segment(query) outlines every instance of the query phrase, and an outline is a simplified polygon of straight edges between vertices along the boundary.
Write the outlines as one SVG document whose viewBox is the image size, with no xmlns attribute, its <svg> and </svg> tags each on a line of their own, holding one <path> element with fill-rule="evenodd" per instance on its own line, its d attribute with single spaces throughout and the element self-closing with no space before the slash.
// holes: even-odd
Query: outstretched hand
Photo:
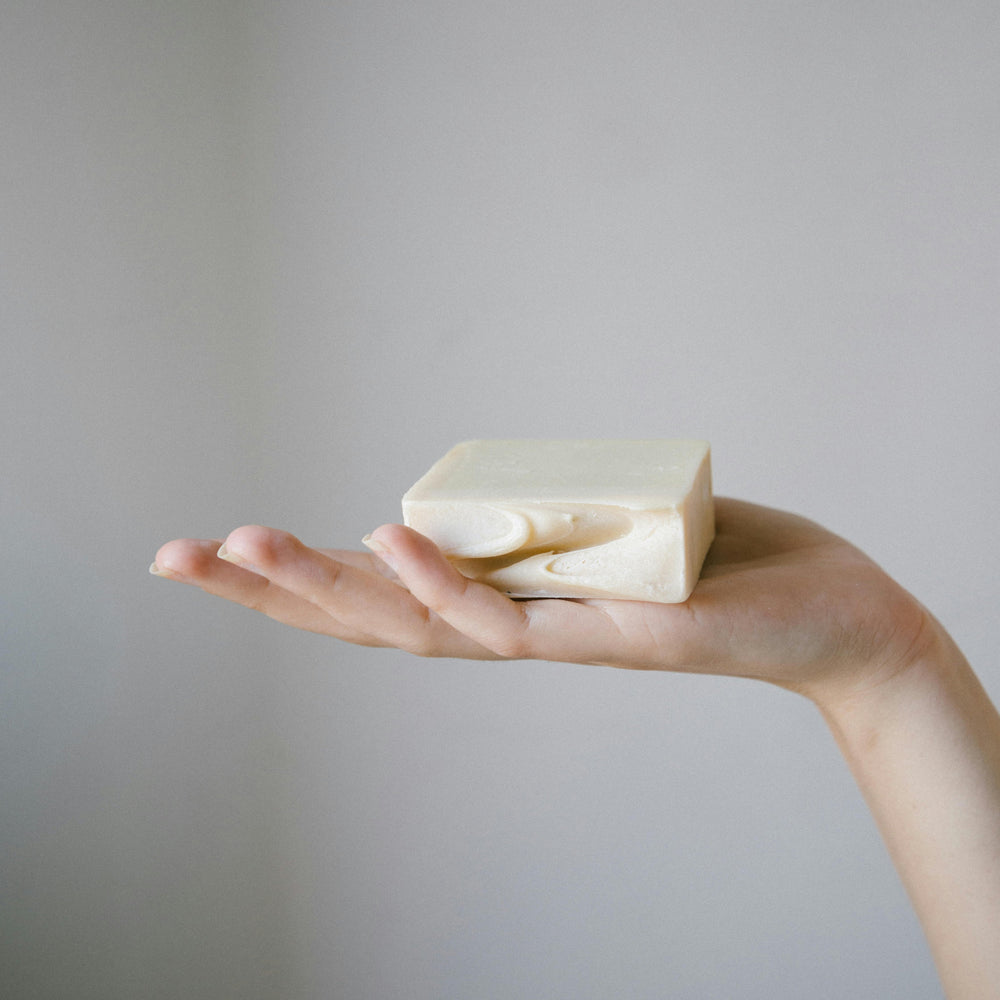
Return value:
<svg viewBox="0 0 1000 1000">
<path fill-rule="evenodd" d="M 309 548 L 287 532 L 253 526 L 237 528 L 224 540 L 176 540 L 161 547 L 151 570 L 260 611 L 286 624 L 365 645 L 398 647 L 420 655 L 489 659 L 527 658 L 755 677 L 800 692 L 819 706 L 869 803 L 925 929 L 949 997 L 992 998 L 1000 975 L 1000 873 L 1000 717 L 965 659 L 941 626 L 911 596 L 851 544 L 804 518 L 736 500 L 716 499 L 717 535 L 689 601 L 675 605 L 609 600 L 514 600 L 460 575 L 428 539 L 401 525 L 382 525 L 366 539 L 370 553 Z"/>
<path fill-rule="evenodd" d="M 310 548 L 286 532 L 255 526 L 238 527 L 225 541 L 182 539 L 165 544 L 150 570 L 262 612 L 285 624 L 363 645 L 397 647 L 419 655 L 479 659 L 535 659 L 757 677 L 817 698 L 868 687 L 906 667 L 929 639 L 929 618 L 921 606 L 860 551 L 821 527 L 801 517 L 741 501 L 716 499 L 717 534 L 692 597 L 678 605 L 596 599 L 511 600 L 488 586 L 463 578 L 428 539 L 401 525 L 382 525 L 365 540 L 372 553 Z"/>
</svg>

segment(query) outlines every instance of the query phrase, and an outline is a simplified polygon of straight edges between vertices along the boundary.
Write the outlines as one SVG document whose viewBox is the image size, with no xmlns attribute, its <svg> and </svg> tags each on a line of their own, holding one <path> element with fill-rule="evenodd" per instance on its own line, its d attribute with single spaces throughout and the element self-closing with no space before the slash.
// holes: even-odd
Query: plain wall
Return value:
<svg viewBox="0 0 1000 1000">
<path fill-rule="evenodd" d="M 472 437 L 703 437 L 712 441 L 717 491 L 799 511 L 852 538 L 930 606 L 958 638 L 994 697 L 1000 695 L 996 648 L 1000 267 L 1000 26 L 993 3 L 308 2 L 6 0 L 0 14 L 0 427 L 3 431 L 0 720 L 0 992 L 16 998 L 313 998 L 437 1000 L 939 997 L 923 937 L 860 797 L 813 707 L 763 683 L 555 665 L 425 661 L 293 632 L 255 614 L 145 574 L 159 543 L 182 534 L 217 538 L 248 521 L 286 527 L 312 543 L 348 545 L 397 513 L 400 494 L 454 441 Z"/>
</svg>

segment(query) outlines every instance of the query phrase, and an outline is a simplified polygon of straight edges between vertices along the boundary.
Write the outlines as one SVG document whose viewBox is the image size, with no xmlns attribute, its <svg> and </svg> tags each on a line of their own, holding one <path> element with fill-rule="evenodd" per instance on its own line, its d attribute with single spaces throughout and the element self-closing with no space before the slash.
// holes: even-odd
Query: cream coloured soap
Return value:
<svg viewBox="0 0 1000 1000">
<path fill-rule="evenodd" d="M 513 597 L 594 597 L 676 603 L 685 601 L 693 590 L 715 531 L 709 444 L 690 440 L 474 440 L 456 445 L 403 496 L 403 522 L 433 540 L 464 576 L 482 581 Z"/>
</svg>

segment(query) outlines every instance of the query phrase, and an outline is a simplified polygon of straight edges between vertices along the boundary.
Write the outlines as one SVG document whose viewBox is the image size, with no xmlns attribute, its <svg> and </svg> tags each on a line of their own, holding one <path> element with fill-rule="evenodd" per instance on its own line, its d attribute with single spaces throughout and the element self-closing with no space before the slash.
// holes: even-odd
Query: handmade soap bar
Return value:
<svg viewBox="0 0 1000 1000">
<path fill-rule="evenodd" d="M 699 440 L 477 440 L 459 444 L 438 461 L 402 498 L 404 523 L 432 539 L 465 576 L 490 584 L 512 597 L 595 597 L 675 603 L 685 601 L 694 587 L 714 533 L 709 444 Z"/>
</svg>

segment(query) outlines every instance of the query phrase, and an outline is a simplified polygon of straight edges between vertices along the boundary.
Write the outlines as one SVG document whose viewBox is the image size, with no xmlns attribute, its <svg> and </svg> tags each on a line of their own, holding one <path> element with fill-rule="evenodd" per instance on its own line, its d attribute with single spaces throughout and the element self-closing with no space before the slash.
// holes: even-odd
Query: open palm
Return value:
<svg viewBox="0 0 1000 1000">
<path fill-rule="evenodd" d="M 597 599 L 511 600 L 489 587 L 463 578 L 427 539 L 400 525 L 384 525 L 365 540 L 374 553 L 310 548 L 286 532 L 257 526 L 238 527 L 225 541 L 182 539 L 167 543 L 158 553 L 153 570 L 262 612 L 283 623 L 363 645 L 397 647 L 419 655 L 487 659 L 529 658 L 643 669 L 679 670 L 756 677 L 807 693 L 828 683 L 843 687 L 872 684 L 903 666 L 918 650 L 927 619 L 924 610 L 865 555 L 839 537 L 800 517 L 739 500 L 716 499 L 717 535 L 692 598 L 680 605 Z"/>
</svg>

